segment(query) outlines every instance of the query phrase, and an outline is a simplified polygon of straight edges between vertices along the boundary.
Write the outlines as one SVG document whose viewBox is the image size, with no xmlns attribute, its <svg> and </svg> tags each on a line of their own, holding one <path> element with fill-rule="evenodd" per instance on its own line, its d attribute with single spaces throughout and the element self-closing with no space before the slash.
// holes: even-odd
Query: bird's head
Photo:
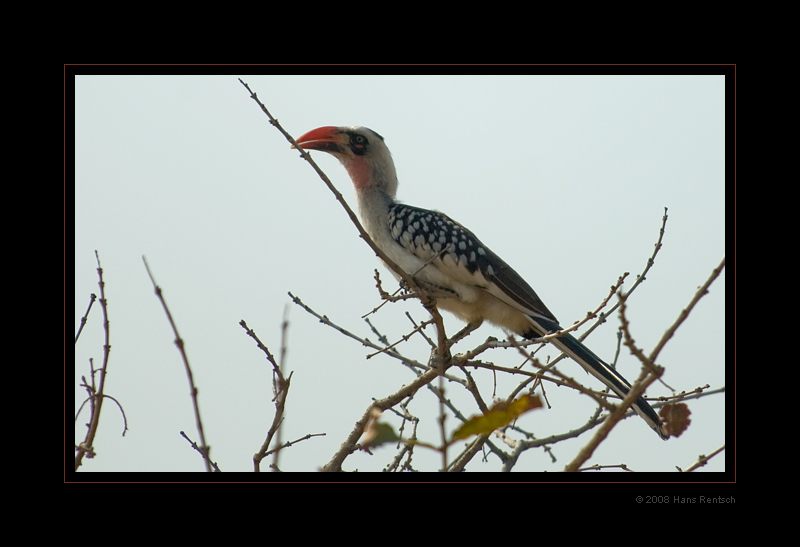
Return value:
<svg viewBox="0 0 800 547">
<path fill-rule="evenodd" d="M 397 188 L 397 177 L 393 161 L 388 148 L 379 134 L 365 127 L 342 127 L 326 126 L 309 131 L 296 140 L 297 144 L 305 150 L 318 150 L 326 152 L 334 156 L 343 164 L 351 178 L 357 191 L 381 189 L 390 197 L 394 198 Z"/>
</svg>

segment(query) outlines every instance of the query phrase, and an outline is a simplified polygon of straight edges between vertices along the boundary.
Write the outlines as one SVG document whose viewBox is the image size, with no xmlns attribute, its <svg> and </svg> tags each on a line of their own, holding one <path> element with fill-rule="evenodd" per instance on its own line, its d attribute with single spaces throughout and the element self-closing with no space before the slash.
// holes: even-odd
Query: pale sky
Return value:
<svg viewBox="0 0 800 547">
<path fill-rule="evenodd" d="M 243 318 L 276 355 L 279 351 L 284 307 L 289 312 L 287 371 L 293 371 L 282 438 L 290 441 L 311 433 L 327 433 L 285 449 L 278 464 L 285 471 L 315 471 L 330 459 L 374 397 L 382 399 L 413 379 L 411 372 L 390 357 L 364 358 L 371 351 L 333 331 L 290 302 L 289 291 L 346 329 L 375 341 L 376 337 L 361 317 L 379 303 L 372 272 L 378 267 L 387 289 L 397 288 L 318 176 L 268 121 L 235 76 L 77 76 L 75 88 L 75 331 L 93 292 L 98 293 L 95 249 L 104 269 L 113 345 L 106 390 L 124 406 L 130 431 L 122 438 L 122 418 L 113 403 L 104 406 L 94 460 L 84 460 L 83 471 L 202 471 L 203 463 L 178 432 L 198 440 L 185 372 L 169 326 L 141 260 L 145 254 L 183 338 L 193 371 L 212 458 L 226 471 L 248 471 L 272 420 L 271 368 L 238 323 Z M 628 288 L 651 256 L 665 206 L 670 214 L 662 249 L 648 275 L 628 303 L 633 337 L 648 354 L 725 255 L 725 78 L 719 76 L 241 76 L 294 138 L 323 125 L 364 125 L 382 134 L 393 155 L 400 180 L 398 199 L 412 205 L 442 211 L 466 226 L 526 279 L 564 326 L 581 319 L 600 303 L 620 274 L 630 272 Z M 663 442 L 636 416 L 620 424 L 587 464 L 625 464 L 638 471 L 673 471 L 726 444 L 725 393 L 689 402 L 692 424 L 682 437 Z M 714 389 L 725 387 L 725 270 L 659 357 L 666 383 L 678 393 L 709 384 Z M 575 391 L 547 385 L 548 409 L 526 414 L 517 425 L 539 437 L 580 427 L 592 414 L 595 404 Z M 102 361 L 102 313 L 97 302 L 75 350 L 75 409 L 86 395 L 79 385 L 92 357 L 97 367 Z M 554 445 L 552 455 L 540 449 L 524 452 L 514 471 L 561 471 L 588 438 Z M 418 301 L 384 306 L 371 320 L 393 343 L 411 329 L 406 309 L 420 322 L 428 317 Z M 418 436 L 431 443 L 439 442 L 438 405 L 429 391 L 421 390 L 409 408 L 421 421 Z M 619 322 L 616 313 L 585 342 L 608 362 L 613 359 Z M 357 453 L 345 461 L 345 470 L 378 471 L 393 459 L 395 447 L 380 447 L 372 455 Z M 332 156 L 311 153 L 354 209 L 354 191 L 345 171 Z M 638 361 L 623 346 L 617 367 L 631 382 L 639 375 Z M 461 352 L 503 331 L 486 324 L 454 349 Z M 590 387 L 602 387 L 573 361 L 563 361 L 559 370 Z M 473 400 L 456 384 L 445 387 L 466 415 L 479 412 Z M 409 357 L 425 362 L 429 351 L 417 335 L 399 349 Z M 436 470 L 441 455 L 417 449 L 413 462 L 418 470 Z M 481 357 L 505 366 L 519 365 L 518 353 L 499 350 Z M 484 399 L 491 400 L 494 379 L 490 373 L 474 372 Z M 475 457 L 467 471 L 498 471 L 501 463 L 490 454 L 486 463 Z M 519 380 L 499 377 L 497 397 L 504 397 Z M 89 413 L 85 409 L 75 426 L 76 441 L 82 439 Z M 647 396 L 671 395 L 669 387 L 654 383 Z M 722 455 L 702 471 L 725 471 Z M 464 325 L 446 314 L 449 335 Z M 383 417 L 398 430 L 400 419 L 387 412 Z M 559 353 L 550 345 L 538 354 L 555 358 Z M 445 424 L 452 431 L 459 423 L 451 415 Z"/>
</svg>

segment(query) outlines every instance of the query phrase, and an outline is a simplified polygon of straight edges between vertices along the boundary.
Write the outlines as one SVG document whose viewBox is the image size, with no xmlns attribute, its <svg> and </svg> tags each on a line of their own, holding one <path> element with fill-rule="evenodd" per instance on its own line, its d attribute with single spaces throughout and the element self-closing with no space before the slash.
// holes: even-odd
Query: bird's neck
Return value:
<svg viewBox="0 0 800 547">
<path fill-rule="evenodd" d="M 387 221 L 389 208 L 395 203 L 394 197 L 389 195 L 381 186 L 370 185 L 366 187 L 357 188 L 357 198 L 359 213 L 365 229 L 370 236 L 374 239 L 381 239 L 381 236 L 389 233 L 389 227 Z"/>
<path fill-rule="evenodd" d="M 357 195 L 359 212 L 365 229 L 375 241 L 381 240 L 389 236 L 389 228 L 387 221 L 389 208 L 395 203 L 395 195 L 398 183 L 393 161 L 378 161 L 358 156 L 342 162 L 347 170 L 353 182 Z"/>
<path fill-rule="evenodd" d="M 341 160 L 349 175 L 357 191 L 360 192 L 375 188 L 382 189 L 389 196 L 393 198 L 397 189 L 397 177 L 393 162 L 389 161 L 376 161 L 357 156 Z"/>
<path fill-rule="evenodd" d="M 376 182 L 374 177 L 373 168 L 371 164 L 362 158 L 357 157 L 342 162 L 348 173 L 357 191 L 360 191 L 371 186 L 374 186 Z"/>
</svg>

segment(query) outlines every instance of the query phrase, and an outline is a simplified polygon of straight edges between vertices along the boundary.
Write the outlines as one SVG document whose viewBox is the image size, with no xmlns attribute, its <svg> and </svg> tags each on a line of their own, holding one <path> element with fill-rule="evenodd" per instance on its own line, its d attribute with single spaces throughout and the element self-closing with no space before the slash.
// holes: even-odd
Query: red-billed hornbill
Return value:
<svg viewBox="0 0 800 547">
<path fill-rule="evenodd" d="M 398 183 L 394 164 L 389 150 L 379 134 L 365 127 L 338 127 L 326 126 L 310 131 L 296 140 L 302 148 L 323 151 L 332 154 L 344 165 L 355 186 L 360 214 L 364 228 L 376 244 L 401 268 L 423 287 L 436 290 L 436 306 L 452 313 L 474 327 L 488 321 L 527 339 L 536 338 L 562 329 L 557 320 L 526 281 L 468 230 L 444 214 L 399 203 L 395 198 Z M 624 397 L 630 390 L 630 383 L 575 338 L 568 333 L 550 341 L 619 396 Z M 632 407 L 663 440 L 668 438 L 656 413 L 643 398 L 639 397 Z"/>
</svg>

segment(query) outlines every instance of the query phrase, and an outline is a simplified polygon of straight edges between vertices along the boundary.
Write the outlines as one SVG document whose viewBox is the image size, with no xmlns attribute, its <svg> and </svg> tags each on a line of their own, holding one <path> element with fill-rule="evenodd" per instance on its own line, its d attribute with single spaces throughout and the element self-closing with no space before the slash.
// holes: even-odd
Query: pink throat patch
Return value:
<svg viewBox="0 0 800 547">
<path fill-rule="evenodd" d="M 370 165 L 362 158 L 356 157 L 349 160 L 345 165 L 347 171 L 351 178 L 356 189 L 364 188 L 370 185 L 371 175 L 372 175 Z"/>
</svg>

